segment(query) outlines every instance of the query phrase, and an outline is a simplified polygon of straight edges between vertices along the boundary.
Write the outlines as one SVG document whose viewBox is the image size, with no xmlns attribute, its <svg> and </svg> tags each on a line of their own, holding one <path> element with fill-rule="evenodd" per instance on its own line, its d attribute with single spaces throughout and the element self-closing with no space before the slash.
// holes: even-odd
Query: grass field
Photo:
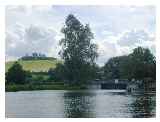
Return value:
<svg viewBox="0 0 160 122">
<path fill-rule="evenodd" d="M 19 60 L 18 62 L 22 65 L 24 70 L 28 71 L 37 72 L 46 72 L 51 68 L 55 68 L 57 63 L 62 63 L 62 61 L 54 60 L 25 60 L 27 61 L 23 60 Z M 15 61 L 8 61 L 10 62 L 6 62 L 5 65 L 5 71 L 7 72 L 10 67 L 12 66 Z"/>
</svg>

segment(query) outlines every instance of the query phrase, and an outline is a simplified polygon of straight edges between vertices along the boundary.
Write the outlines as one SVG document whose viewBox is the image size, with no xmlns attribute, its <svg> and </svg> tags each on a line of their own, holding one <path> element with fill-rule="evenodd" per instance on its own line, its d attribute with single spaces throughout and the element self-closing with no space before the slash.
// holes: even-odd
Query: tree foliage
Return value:
<svg viewBox="0 0 160 122">
<path fill-rule="evenodd" d="M 21 84 L 25 83 L 27 73 L 26 75 L 26 73 L 23 69 L 21 65 L 17 62 L 15 62 L 11 68 L 10 68 L 6 74 L 6 79 L 7 83 L 12 83 Z"/>
<path fill-rule="evenodd" d="M 97 45 L 90 42 L 93 38 L 93 34 L 88 24 L 85 25 L 85 26 L 81 24 L 81 22 L 73 15 L 71 14 L 66 18 L 65 25 L 62 29 L 62 33 L 64 34 L 64 38 L 61 39 L 60 44 L 62 48 L 60 52 L 60 54 L 62 58 L 64 61 L 64 68 L 63 66 L 64 75 L 66 79 L 74 84 L 78 84 L 84 82 L 85 82 L 90 79 L 90 71 L 91 67 L 95 65 L 95 60 L 98 56 L 97 51 Z"/>
<path fill-rule="evenodd" d="M 114 57 L 108 60 L 108 61 L 103 68 L 104 69 L 104 73 L 105 79 L 120 79 L 121 77 L 123 68 L 128 59 L 128 57 L 126 56 L 117 56 L 119 57 Z"/>
<path fill-rule="evenodd" d="M 50 68 L 48 72 L 49 78 L 49 79 L 54 81 L 57 82 L 61 82 L 65 80 L 65 77 L 64 74 L 65 76 L 64 71 L 64 65 L 60 63 L 59 62 L 56 66 L 56 68 Z"/>
<path fill-rule="evenodd" d="M 128 79 L 129 78 L 133 77 L 131 78 L 139 79 L 150 78 L 155 79 L 156 75 L 156 60 L 154 56 L 150 51 L 149 49 L 140 47 L 138 47 L 133 50 L 133 54 L 132 52 L 128 57 L 129 59 L 127 63 L 126 61 L 126 65 L 125 70 L 127 70 L 123 73 L 127 74 Z"/>
<path fill-rule="evenodd" d="M 143 80 L 145 78 L 151 78 L 155 80 L 156 76 L 156 61 L 154 56 L 150 51 L 149 49 L 140 47 L 138 47 L 133 50 L 133 53 L 129 54 L 128 56 L 124 56 L 114 57 L 110 59 L 109 60 L 105 65 L 104 68 L 104 75 L 106 79 L 116 79 L 114 78 L 123 79 L 131 79 L 133 78 L 139 80 Z"/>
</svg>

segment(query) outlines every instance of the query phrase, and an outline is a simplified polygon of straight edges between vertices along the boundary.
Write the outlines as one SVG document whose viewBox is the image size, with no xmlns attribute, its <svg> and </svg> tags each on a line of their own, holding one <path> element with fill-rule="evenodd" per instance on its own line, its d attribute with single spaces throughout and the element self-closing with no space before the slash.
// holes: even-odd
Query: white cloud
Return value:
<svg viewBox="0 0 160 122">
<path fill-rule="evenodd" d="M 53 51 L 51 56 L 56 56 L 58 50 L 56 50 L 57 45 L 58 41 L 55 37 L 56 33 L 55 34 L 54 30 L 49 29 L 38 26 L 32 25 L 28 28 L 23 28 L 23 31 L 19 31 L 18 32 L 18 28 L 15 32 L 11 31 L 7 31 L 6 36 L 6 46 L 7 50 L 6 51 L 7 55 L 12 57 L 12 59 L 15 55 L 15 58 L 18 57 L 25 55 L 26 53 L 39 52 L 44 53 L 48 55 L 52 53 L 49 51 Z M 22 28 L 19 29 L 20 30 L 22 30 Z M 51 49 L 52 48 L 54 49 Z"/>
<path fill-rule="evenodd" d="M 120 33 L 116 36 L 113 34 L 108 34 L 108 32 L 105 32 L 106 36 L 104 40 L 96 40 L 94 41 L 98 44 L 99 50 L 99 56 L 100 54 L 98 61 L 99 64 L 102 65 L 110 58 L 112 57 L 124 55 L 127 55 L 133 51 L 133 49 L 139 46 L 146 47 L 144 48 L 148 48 L 153 52 L 151 53 L 155 54 L 155 42 L 154 37 L 155 37 L 153 33 L 149 33 L 148 31 L 140 30 L 131 30 L 129 31 L 125 30 L 124 32 Z"/>
<path fill-rule="evenodd" d="M 153 41 L 154 39 L 152 34 L 150 37 L 150 34 L 144 30 L 130 30 L 132 31 L 126 32 L 122 35 L 118 41 L 118 44 L 121 46 L 130 46 L 134 45 L 138 43 L 142 43 L 146 41 Z"/>
<path fill-rule="evenodd" d="M 150 48 L 155 55 L 155 19 L 155 8 L 151 6 L 138 7 L 134 6 L 73 6 L 7 6 L 6 9 L 6 58 L 8 60 L 17 58 L 27 53 L 31 53 L 35 51 L 43 52 L 50 56 L 59 57 L 58 54 L 60 48 L 58 44 L 59 41 L 63 35 L 60 33 L 60 29 L 64 26 L 65 18 L 70 13 L 74 14 L 84 24 L 89 23 L 91 28 L 94 33 L 95 38 L 93 42 L 97 43 L 99 47 L 98 51 L 99 53 L 99 57 L 97 61 L 98 64 L 103 65 L 110 57 L 127 54 L 131 52 L 136 46 L 141 46 Z"/>
</svg>

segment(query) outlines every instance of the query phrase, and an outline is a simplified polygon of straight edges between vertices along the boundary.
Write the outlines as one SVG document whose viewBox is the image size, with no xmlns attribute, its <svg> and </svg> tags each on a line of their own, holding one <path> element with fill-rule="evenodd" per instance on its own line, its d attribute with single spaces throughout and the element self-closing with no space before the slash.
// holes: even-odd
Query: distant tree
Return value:
<svg viewBox="0 0 160 122">
<path fill-rule="evenodd" d="M 30 83 L 32 80 L 33 79 L 32 74 L 30 71 L 25 71 L 25 83 Z"/>
<path fill-rule="evenodd" d="M 35 52 L 33 53 L 32 54 L 33 57 L 38 57 L 38 53 Z"/>
<path fill-rule="evenodd" d="M 54 76 L 55 74 L 55 69 L 54 68 L 50 68 L 48 71 L 48 75 L 50 76 Z"/>
<path fill-rule="evenodd" d="M 42 54 L 40 53 L 38 53 L 38 57 L 42 57 Z"/>
<path fill-rule="evenodd" d="M 146 78 L 151 78 L 155 80 L 156 74 L 156 61 L 154 55 L 151 53 L 149 49 L 140 47 L 138 47 L 134 49 L 132 53 L 128 56 L 128 61 L 127 61 L 125 66 L 124 67 L 124 75 L 128 77 L 129 78 L 139 79 L 140 80 Z"/>
<path fill-rule="evenodd" d="M 46 55 L 44 54 L 42 54 L 42 57 L 46 57 Z"/>
<path fill-rule="evenodd" d="M 39 74 L 37 75 L 35 75 L 35 76 L 31 78 L 31 82 L 34 83 L 38 83 L 46 81 L 46 80 L 43 75 Z"/>
<path fill-rule="evenodd" d="M 56 68 L 50 68 L 48 72 L 49 78 L 49 80 L 57 82 L 63 82 L 65 79 L 64 69 L 64 65 L 60 63 L 59 62 L 56 66 Z"/>
<path fill-rule="evenodd" d="M 17 62 L 15 62 L 11 68 L 10 68 L 6 74 L 6 79 L 7 83 L 12 83 L 21 84 L 25 83 L 26 77 L 26 73 L 23 69 L 21 65 Z"/>
<path fill-rule="evenodd" d="M 65 26 L 62 29 L 62 33 L 64 34 L 64 38 L 61 39 L 60 44 L 62 47 L 60 54 L 62 58 L 64 61 L 64 69 L 65 77 L 69 82 L 67 83 L 76 84 L 82 84 L 80 83 L 85 82 L 90 79 L 89 72 L 90 72 L 88 67 L 90 67 L 94 65 L 94 62 L 97 57 L 98 57 L 97 50 L 97 45 L 90 42 L 93 38 L 93 33 L 92 33 L 88 24 L 84 26 L 81 23 L 74 15 L 70 14 L 67 18 L 65 22 Z"/>
<path fill-rule="evenodd" d="M 127 56 L 122 56 L 114 57 L 110 59 L 109 60 L 105 65 L 103 68 L 104 70 L 104 77 L 107 79 L 128 79 L 130 80 L 134 78 L 135 79 L 139 80 L 143 80 L 145 78 L 151 78 L 155 80 L 156 76 L 156 62 L 155 58 L 152 53 L 151 53 L 149 49 L 140 47 L 138 47 L 133 50 L 133 53 L 132 53 Z"/>
<path fill-rule="evenodd" d="M 104 75 L 105 79 L 118 79 L 122 78 L 122 73 L 121 75 L 123 68 L 123 67 L 126 62 L 128 57 L 126 56 L 120 56 L 116 57 L 110 58 L 103 68 L 104 70 Z"/>
<path fill-rule="evenodd" d="M 55 81 L 55 73 L 54 68 L 50 68 L 48 71 L 48 76 L 49 76 L 48 80 L 53 81 Z"/>
</svg>

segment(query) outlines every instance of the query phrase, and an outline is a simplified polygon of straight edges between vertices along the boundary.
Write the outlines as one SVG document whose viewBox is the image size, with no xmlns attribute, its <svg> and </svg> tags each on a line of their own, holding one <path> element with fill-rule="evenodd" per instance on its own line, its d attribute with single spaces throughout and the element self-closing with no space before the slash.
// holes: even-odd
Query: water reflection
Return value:
<svg viewBox="0 0 160 122">
<path fill-rule="evenodd" d="M 140 118 L 151 117 L 155 117 L 155 105 L 156 103 L 155 98 L 155 94 L 144 94 L 128 95 L 125 91 L 111 90 L 110 91 L 104 90 L 102 90 L 97 91 L 82 91 L 66 92 L 64 95 L 64 109 L 65 117 L 77 118 L 82 118 L 89 117 L 87 118 L 94 117 L 110 117 L 108 118 L 115 117 L 113 118 L 120 117 L 129 117 Z"/>
<path fill-rule="evenodd" d="M 92 93 L 88 91 L 82 92 L 83 91 L 78 91 L 76 92 L 68 92 L 64 94 L 64 107 L 65 109 L 64 114 L 65 112 L 65 117 L 74 118 L 80 118 L 95 117 L 94 112 L 93 114 L 94 105 L 94 101 L 93 99 L 94 93 Z"/>
<path fill-rule="evenodd" d="M 129 106 L 131 113 L 132 111 L 133 117 L 138 118 L 146 117 L 144 118 L 151 117 L 155 117 L 155 111 L 156 101 L 155 101 L 156 99 L 154 94 L 137 94 L 136 96 L 132 96 L 134 97 L 133 102 L 130 106 L 130 108 Z"/>
<path fill-rule="evenodd" d="M 132 117 L 136 118 L 143 117 L 155 117 L 156 100 L 155 95 L 156 94 L 136 94 L 134 95 L 128 94 L 124 91 L 114 90 L 95 90 L 89 91 L 85 90 L 77 91 L 52 90 L 51 90 L 49 91 L 37 91 L 15 92 L 7 92 L 6 95 L 6 108 L 5 113 L 6 111 L 6 117 L 51 117 L 55 118 L 59 117 L 64 118 L 62 117 L 73 118 L 96 118 L 101 117 L 118 118 L 123 117 L 121 118 L 127 117 L 131 118 Z"/>
</svg>

